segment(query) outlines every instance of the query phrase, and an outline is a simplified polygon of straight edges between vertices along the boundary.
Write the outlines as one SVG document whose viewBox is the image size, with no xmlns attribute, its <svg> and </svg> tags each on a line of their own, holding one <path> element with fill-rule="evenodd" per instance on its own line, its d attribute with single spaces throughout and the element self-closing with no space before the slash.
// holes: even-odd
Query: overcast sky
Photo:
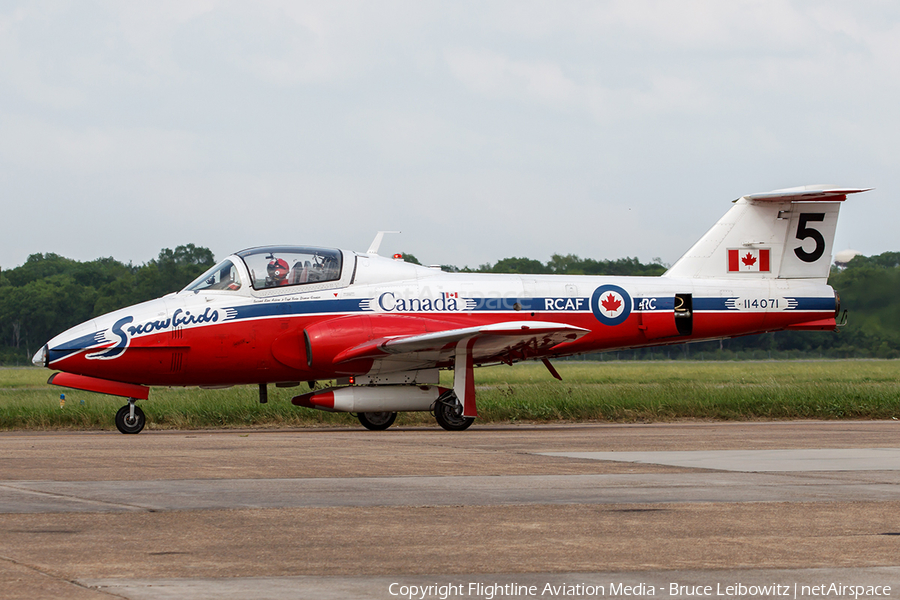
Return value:
<svg viewBox="0 0 900 600">
<path fill-rule="evenodd" d="M 628 256 L 673 262 L 743 194 L 818 182 L 878 189 L 845 202 L 834 249 L 854 248 L 868 255 L 900 250 L 900 2 L 845 2 L 732 1 L 511 2 L 229 2 L 184 0 L 144 2 L 6 2 L 0 3 L 0 268 L 20 266 L 31 253 L 52 252 L 84 261 L 107 255 L 138 264 L 155 258 L 161 248 L 190 243 L 208 247 L 220 258 L 245 247 L 269 244 L 309 244 L 365 251 L 378 229 L 403 231 L 385 239 L 380 253 L 409 252 L 425 262 L 475 266 L 513 255 L 546 261 L 554 253 L 613 259 Z"/>
</svg>

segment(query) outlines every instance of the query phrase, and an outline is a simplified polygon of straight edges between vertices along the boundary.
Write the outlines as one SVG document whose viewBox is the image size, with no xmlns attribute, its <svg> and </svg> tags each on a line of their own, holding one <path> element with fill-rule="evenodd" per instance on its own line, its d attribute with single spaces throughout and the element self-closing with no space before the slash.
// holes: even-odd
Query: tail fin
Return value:
<svg viewBox="0 0 900 600">
<path fill-rule="evenodd" d="M 686 253 L 664 275 L 670 277 L 715 278 L 790 278 L 826 280 L 830 270 L 832 247 L 840 204 L 850 194 L 871 190 L 815 185 L 748 195 L 735 200 L 735 205 Z"/>
</svg>

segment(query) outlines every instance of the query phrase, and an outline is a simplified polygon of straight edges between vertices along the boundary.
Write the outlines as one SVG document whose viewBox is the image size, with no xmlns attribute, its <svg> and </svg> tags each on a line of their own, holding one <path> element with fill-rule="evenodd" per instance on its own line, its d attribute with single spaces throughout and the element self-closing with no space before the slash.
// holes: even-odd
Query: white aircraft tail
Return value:
<svg viewBox="0 0 900 600">
<path fill-rule="evenodd" d="M 832 248 L 840 204 L 850 194 L 869 190 L 818 185 L 792 188 L 744 196 L 734 201 L 735 205 L 685 254 L 664 275 L 670 277 L 746 279 L 750 278 L 819 279 L 824 282 L 829 274 L 832 257 Z"/>
</svg>

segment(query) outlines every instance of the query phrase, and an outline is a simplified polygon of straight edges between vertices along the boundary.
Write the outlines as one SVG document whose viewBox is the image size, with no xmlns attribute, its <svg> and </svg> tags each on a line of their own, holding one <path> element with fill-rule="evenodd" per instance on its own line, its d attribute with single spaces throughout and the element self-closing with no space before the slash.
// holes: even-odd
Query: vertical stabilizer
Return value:
<svg viewBox="0 0 900 600">
<path fill-rule="evenodd" d="M 735 201 L 734 205 L 703 237 L 666 272 L 665 276 L 674 277 L 751 279 L 755 278 L 810 279 L 826 280 L 830 269 L 833 244 L 840 204 L 849 194 L 867 191 L 866 189 L 849 189 L 832 186 L 805 186 L 744 196 Z"/>
</svg>

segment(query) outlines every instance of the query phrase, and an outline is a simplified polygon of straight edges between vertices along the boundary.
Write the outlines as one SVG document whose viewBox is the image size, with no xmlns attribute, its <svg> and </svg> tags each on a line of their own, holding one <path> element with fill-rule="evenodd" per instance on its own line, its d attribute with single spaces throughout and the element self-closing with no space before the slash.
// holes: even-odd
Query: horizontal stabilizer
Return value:
<svg viewBox="0 0 900 600">
<path fill-rule="evenodd" d="M 807 331 L 837 331 L 837 326 L 836 319 L 832 317 L 788 326 L 786 330 Z"/>
<path fill-rule="evenodd" d="M 773 201 L 784 202 L 807 201 L 845 201 L 847 195 L 871 190 L 873 188 L 839 188 L 834 186 L 820 185 L 810 185 L 747 195 L 743 197 L 753 201 Z"/>
</svg>

